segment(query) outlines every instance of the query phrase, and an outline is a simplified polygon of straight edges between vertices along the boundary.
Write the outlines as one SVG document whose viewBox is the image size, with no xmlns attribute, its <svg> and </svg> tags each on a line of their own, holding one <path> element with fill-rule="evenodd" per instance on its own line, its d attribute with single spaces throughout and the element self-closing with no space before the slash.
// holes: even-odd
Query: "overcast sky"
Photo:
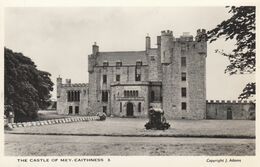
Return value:
<svg viewBox="0 0 260 167">
<path fill-rule="evenodd" d="M 115 51 L 144 50 L 145 46 L 145 37 L 148 32 L 150 34 L 152 47 L 156 47 L 156 36 L 160 35 L 160 31 L 168 29 L 173 31 L 174 36 L 178 37 L 184 32 L 190 32 L 191 35 L 195 35 L 198 28 L 212 29 L 220 22 L 230 17 L 225 7 L 183 7 L 167 8 L 163 7 L 129 8 L 114 8 L 110 7 L 88 8 L 77 8 L 73 7 L 59 8 L 55 7 L 37 8 L 14 8 L 5 8 L 5 46 L 16 52 L 21 52 L 26 56 L 30 57 L 37 65 L 38 69 L 47 71 L 53 74 L 51 78 L 56 88 L 56 79 L 59 75 L 64 79 L 70 77 L 73 83 L 83 83 L 88 82 L 88 71 L 87 55 L 91 53 L 93 43 L 97 42 L 101 51 Z M 225 42 L 222 38 L 216 42 L 208 45 L 207 68 L 207 99 L 221 99 L 232 100 L 238 97 L 246 83 L 250 81 L 254 81 L 254 75 L 236 75 L 230 76 L 224 73 L 225 68 L 228 64 L 227 58 L 215 53 L 214 49 L 224 49 L 224 51 L 229 52 L 234 48 L 234 42 Z M 56 97 L 56 89 L 54 89 L 53 96 Z"/>
</svg>

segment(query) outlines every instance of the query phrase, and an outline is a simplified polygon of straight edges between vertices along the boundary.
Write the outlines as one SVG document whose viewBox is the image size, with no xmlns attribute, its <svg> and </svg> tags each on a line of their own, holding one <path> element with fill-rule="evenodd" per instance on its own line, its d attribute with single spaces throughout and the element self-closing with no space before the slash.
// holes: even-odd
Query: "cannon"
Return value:
<svg viewBox="0 0 260 167">
<path fill-rule="evenodd" d="M 148 129 L 163 130 L 168 129 L 170 126 L 170 124 L 166 122 L 166 118 L 164 116 L 164 111 L 160 108 L 156 108 L 150 107 L 148 111 L 148 113 L 149 123 L 148 121 L 145 125 L 145 127 L 148 131 Z"/>
</svg>

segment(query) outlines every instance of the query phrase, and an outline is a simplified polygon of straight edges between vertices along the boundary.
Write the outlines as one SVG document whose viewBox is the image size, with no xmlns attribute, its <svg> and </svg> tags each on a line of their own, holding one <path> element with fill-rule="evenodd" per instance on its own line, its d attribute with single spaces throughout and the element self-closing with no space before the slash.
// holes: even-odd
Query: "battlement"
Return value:
<svg viewBox="0 0 260 167">
<path fill-rule="evenodd" d="M 221 104 L 230 104 L 230 103 L 234 104 L 238 104 L 242 103 L 247 104 L 256 103 L 254 101 L 250 100 L 206 100 L 206 103 L 210 103 Z"/>
<path fill-rule="evenodd" d="M 173 35 L 173 31 L 167 30 L 163 30 L 165 31 L 161 31 L 161 35 L 164 36 L 172 36 Z"/>
<path fill-rule="evenodd" d="M 201 42 L 206 42 L 207 40 L 207 34 L 205 29 L 199 29 L 197 30 L 196 41 Z"/>
<path fill-rule="evenodd" d="M 72 84 L 62 84 L 63 87 L 88 87 L 88 84 L 86 83 L 76 83 Z"/>
</svg>

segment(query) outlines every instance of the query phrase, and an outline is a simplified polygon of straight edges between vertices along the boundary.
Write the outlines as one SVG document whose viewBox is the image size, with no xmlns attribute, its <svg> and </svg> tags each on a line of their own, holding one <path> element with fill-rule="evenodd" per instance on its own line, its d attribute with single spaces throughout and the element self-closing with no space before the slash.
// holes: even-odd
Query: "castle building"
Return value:
<svg viewBox="0 0 260 167">
<path fill-rule="evenodd" d="M 68 79 L 64 85 L 61 78 L 57 78 L 57 110 L 59 114 L 79 114 L 84 115 L 90 112 L 105 112 L 108 116 L 129 117 L 146 117 L 149 106 L 153 106 L 164 110 L 166 118 L 173 119 L 206 119 L 206 58 L 207 54 L 206 31 L 199 29 L 195 37 L 186 33 L 178 38 L 173 36 L 173 32 L 169 30 L 161 32 L 161 35 L 157 37 L 157 48 L 151 48 L 151 41 L 148 35 L 145 39 L 145 49 L 142 51 L 125 51 L 105 52 L 99 51 L 97 44 L 92 45 L 92 53 L 88 57 L 89 84 L 72 84 Z"/>
</svg>

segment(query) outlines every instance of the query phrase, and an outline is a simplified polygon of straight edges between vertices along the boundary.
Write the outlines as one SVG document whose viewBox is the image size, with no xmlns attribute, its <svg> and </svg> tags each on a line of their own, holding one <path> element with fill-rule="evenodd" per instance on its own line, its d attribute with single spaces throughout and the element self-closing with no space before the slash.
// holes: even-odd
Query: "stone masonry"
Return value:
<svg viewBox="0 0 260 167">
<path fill-rule="evenodd" d="M 145 50 L 141 51 L 125 51 L 105 52 L 99 51 L 99 46 L 95 43 L 92 47 L 92 52 L 88 57 L 89 84 L 71 84 L 71 80 L 67 80 L 63 85 L 60 76 L 57 80 L 57 109 L 59 114 L 74 114 L 87 115 L 91 112 L 105 112 L 108 116 L 127 117 L 147 117 L 147 113 L 149 106 L 163 109 L 167 119 L 203 119 L 216 117 L 212 116 L 213 110 L 219 105 L 206 104 L 206 60 L 207 54 L 206 31 L 203 29 L 198 29 L 195 38 L 187 33 L 177 38 L 173 36 L 173 32 L 169 30 L 161 32 L 161 35 L 157 37 L 157 48 L 151 48 L 151 41 L 148 35 L 145 39 Z"/>
</svg>

